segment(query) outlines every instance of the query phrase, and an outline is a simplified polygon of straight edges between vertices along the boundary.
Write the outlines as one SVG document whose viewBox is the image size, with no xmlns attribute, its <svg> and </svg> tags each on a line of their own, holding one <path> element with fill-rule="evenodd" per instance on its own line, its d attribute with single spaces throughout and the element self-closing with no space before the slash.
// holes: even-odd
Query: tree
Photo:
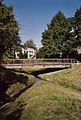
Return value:
<svg viewBox="0 0 81 120">
<path fill-rule="evenodd" d="M 24 44 L 25 47 L 34 48 L 35 50 L 36 46 L 37 45 L 35 45 L 33 40 L 31 39 L 29 40 L 27 40 Z"/>
<path fill-rule="evenodd" d="M 62 51 L 63 55 L 63 56 L 68 58 L 70 55 L 71 54 L 75 51 L 74 50 L 73 45 L 75 41 L 75 36 L 74 29 L 75 25 L 74 27 L 75 23 L 75 21 L 74 17 L 70 17 L 72 18 L 67 18 L 67 25 L 64 37 L 63 42 L 64 40 L 63 45 Z"/>
<path fill-rule="evenodd" d="M 19 58 L 23 58 L 24 55 L 23 54 L 21 49 L 19 52 Z"/>
<path fill-rule="evenodd" d="M 77 54 L 76 53 L 75 49 L 79 46 L 81 46 L 81 6 L 80 8 L 76 10 L 74 17 L 68 18 L 68 22 L 67 31 L 65 35 L 65 43 L 63 51 L 65 55 L 66 53 L 68 58 L 71 54 L 71 58 L 73 55 L 73 57 Z M 74 54 L 75 52 L 75 55 Z"/>
<path fill-rule="evenodd" d="M 67 24 L 67 20 L 63 13 L 62 14 L 60 10 L 53 18 L 49 25 L 47 26 L 48 28 L 49 29 L 45 30 L 46 31 L 42 33 L 42 39 L 43 37 L 42 42 L 44 49 L 46 58 L 47 57 L 55 57 L 53 56 L 59 57 L 60 55 L 61 50 L 62 52 L 64 42 L 64 38 L 66 30 Z"/>
<path fill-rule="evenodd" d="M 76 56 L 75 55 L 74 52 L 75 54 L 75 49 L 79 46 L 81 46 L 81 6 L 79 10 L 78 8 L 75 13 L 74 17 L 66 18 L 63 13 L 60 12 L 60 11 L 55 15 L 50 23 L 47 27 L 48 27 L 46 31 L 45 29 L 45 32 L 42 33 L 42 42 L 44 49 L 45 53 L 45 57 L 60 57 L 60 53 L 62 53 L 62 57 L 67 57 L 67 58 L 71 56 L 72 57 Z"/>
<path fill-rule="evenodd" d="M 44 58 L 45 55 L 44 48 L 42 47 L 40 48 L 39 49 L 36 53 L 36 58 Z"/>
<path fill-rule="evenodd" d="M 0 57 L 1 59 L 3 55 L 9 48 L 10 50 L 10 51 L 15 48 L 15 47 L 20 45 L 21 39 L 20 41 L 19 33 L 18 33 L 20 29 L 18 25 L 18 23 L 13 12 L 13 6 L 12 5 L 8 6 L 7 7 L 4 3 L 3 5 L 1 1 L 0 4 Z"/>
<path fill-rule="evenodd" d="M 76 42 L 75 43 L 76 47 L 81 46 L 81 6 L 80 8 L 76 10 L 75 15 L 74 15 L 76 23 L 75 24 L 75 33 L 76 37 L 74 38 L 76 38 Z"/>
</svg>

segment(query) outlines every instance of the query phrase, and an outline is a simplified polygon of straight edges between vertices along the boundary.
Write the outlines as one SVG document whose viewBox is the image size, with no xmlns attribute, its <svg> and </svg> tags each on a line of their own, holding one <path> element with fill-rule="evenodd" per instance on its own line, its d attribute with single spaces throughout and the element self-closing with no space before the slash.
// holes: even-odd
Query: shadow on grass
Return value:
<svg viewBox="0 0 81 120">
<path fill-rule="evenodd" d="M 17 97 L 28 88 L 28 79 L 27 75 L 20 74 L 16 74 L 15 72 L 8 70 L 0 66 L 0 106 L 1 106 L 7 102 L 11 101 L 13 99 L 9 98 L 11 97 L 7 95 L 6 92 L 8 88 L 11 88 L 9 87 L 13 84 L 16 84 L 18 81 L 20 84 L 24 84 L 26 86 L 23 90 L 21 89 L 18 93 L 13 96 L 14 99 Z M 14 89 L 16 89 L 15 86 Z"/>
<path fill-rule="evenodd" d="M 19 120 L 22 114 L 22 112 L 24 108 L 25 104 L 24 105 L 23 101 L 19 101 L 18 103 L 13 103 L 13 104 L 9 106 L 10 105 L 3 107 L 0 111 L 0 120 Z M 4 113 L 4 111 L 5 111 L 5 112 Z"/>
<path fill-rule="evenodd" d="M 63 68 L 58 68 L 60 69 L 56 68 L 48 68 L 43 70 L 31 72 L 32 75 L 37 76 L 40 74 L 45 74 L 46 73 L 60 71 L 58 70 L 63 70 Z"/>
<path fill-rule="evenodd" d="M 34 75 L 36 78 L 39 74 L 43 74 L 51 72 L 55 72 L 61 70 L 66 69 L 68 68 L 47 68 L 45 69 L 40 70 L 36 70 L 32 72 L 30 72 L 30 73 L 25 70 L 20 69 L 19 71 L 19 69 L 17 70 L 11 69 L 11 71 L 22 73 Z M 8 70 L 9 70 L 9 69 L 8 68 Z"/>
<path fill-rule="evenodd" d="M 48 73 L 51 72 L 55 72 L 63 69 L 61 67 L 60 69 L 54 68 L 49 68 L 41 70 L 34 71 L 30 73 L 28 73 L 28 72 L 24 70 L 24 72 L 21 68 L 21 70 L 7 69 L 4 68 L 0 66 L 0 106 L 6 103 L 7 102 L 14 100 L 16 98 L 22 94 L 26 89 L 30 87 L 29 85 L 28 87 L 28 78 L 26 74 L 30 74 L 35 76 L 36 77 L 40 74 Z M 10 96 L 6 95 L 6 92 L 8 88 L 10 88 L 11 85 L 15 83 L 15 85 L 18 81 L 20 84 L 24 84 L 26 87 L 22 89 L 18 90 L 20 91 L 18 92 L 16 94 L 15 93 L 11 99 Z M 25 72 L 25 76 L 24 74 Z M 20 74 L 21 73 L 23 74 Z"/>
</svg>

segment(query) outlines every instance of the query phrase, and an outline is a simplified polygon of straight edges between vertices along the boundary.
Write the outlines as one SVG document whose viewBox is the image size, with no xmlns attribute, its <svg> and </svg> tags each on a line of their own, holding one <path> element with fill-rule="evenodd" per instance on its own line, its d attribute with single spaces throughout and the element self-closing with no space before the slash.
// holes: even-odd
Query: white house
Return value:
<svg viewBox="0 0 81 120">
<path fill-rule="evenodd" d="M 36 51 L 32 48 L 24 47 L 26 48 L 21 48 L 22 54 L 24 54 L 22 55 L 27 54 L 27 58 L 30 59 L 36 59 Z M 15 55 L 16 59 L 19 59 L 19 52 L 15 52 Z"/>
<path fill-rule="evenodd" d="M 15 58 L 18 59 L 19 59 L 19 52 L 15 52 Z"/>
</svg>

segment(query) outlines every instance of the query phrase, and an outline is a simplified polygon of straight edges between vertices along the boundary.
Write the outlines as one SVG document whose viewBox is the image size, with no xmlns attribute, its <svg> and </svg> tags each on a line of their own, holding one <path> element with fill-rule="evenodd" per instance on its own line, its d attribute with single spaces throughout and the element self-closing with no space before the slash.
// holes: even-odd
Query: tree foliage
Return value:
<svg viewBox="0 0 81 120">
<path fill-rule="evenodd" d="M 76 46 L 80 46 L 81 44 L 81 6 L 80 8 L 76 10 L 75 15 L 74 15 L 76 23 L 75 22 L 75 26 L 76 30 L 75 28 L 75 33 L 77 37 L 76 38 Z"/>
<path fill-rule="evenodd" d="M 78 8 L 75 13 L 74 17 L 72 17 L 68 19 L 68 23 L 69 23 L 67 27 L 68 30 L 65 35 L 65 40 L 64 53 L 68 55 L 71 54 L 72 55 L 77 47 L 80 46 L 81 46 L 81 6 L 79 10 Z"/>
<path fill-rule="evenodd" d="M 20 44 L 21 41 L 18 33 L 20 29 L 18 25 L 18 23 L 13 12 L 13 6 L 12 5 L 8 6 L 7 7 L 4 3 L 3 5 L 1 1 L 0 4 L 0 59 L 4 53 L 9 49 L 12 50 L 13 49 Z"/>
<path fill-rule="evenodd" d="M 42 47 L 40 48 L 39 49 L 36 53 L 36 58 L 44 58 L 45 56 L 44 48 Z"/>
<path fill-rule="evenodd" d="M 36 46 L 37 45 L 35 45 L 33 40 L 31 39 L 29 40 L 27 40 L 24 44 L 25 47 L 34 48 L 35 50 Z"/>
<path fill-rule="evenodd" d="M 68 56 L 72 54 L 79 45 L 81 45 L 81 6 L 79 10 L 78 8 L 75 13 L 74 17 L 68 18 L 65 17 L 63 13 L 60 12 L 62 11 L 58 11 L 58 12 L 53 18 L 50 23 L 50 24 L 47 25 L 47 30 L 45 30 L 42 34 L 42 44 L 44 48 L 45 53 L 45 57 L 60 57 L 60 53 L 62 53 L 62 55 Z"/>
<path fill-rule="evenodd" d="M 42 39 L 43 37 L 42 41 L 43 47 L 44 45 L 45 55 L 48 57 L 53 57 L 57 55 L 59 56 L 61 51 L 62 51 L 63 43 L 63 41 L 66 29 L 67 24 L 67 20 L 63 13 L 62 13 L 59 11 L 53 18 L 50 24 L 49 23 L 48 28 L 49 29 L 45 30 L 46 31 L 42 33 Z"/>
<path fill-rule="evenodd" d="M 27 53 L 24 53 L 23 55 L 22 50 L 20 50 L 19 53 L 19 58 L 22 59 L 27 59 L 28 57 Z"/>
</svg>

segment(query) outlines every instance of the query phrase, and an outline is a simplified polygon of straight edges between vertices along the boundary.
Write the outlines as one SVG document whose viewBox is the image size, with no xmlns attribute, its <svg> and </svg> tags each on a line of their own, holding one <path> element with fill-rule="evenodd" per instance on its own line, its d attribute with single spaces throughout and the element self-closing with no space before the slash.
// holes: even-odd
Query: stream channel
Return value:
<svg viewBox="0 0 81 120">
<path fill-rule="evenodd" d="M 35 76 L 36 79 L 32 86 L 33 86 L 41 80 L 43 80 L 37 76 L 39 75 L 42 74 L 52 73 L 50 72 L 55 72 L 63 70 L 64 69 L 55 69 L 57 68 L 53 69 L 55 68 L 51 69 L 53 68 L 47 68 L 49 69 L 45 69 L 40 71 L 35 71 L 30 74 L 34 76 Z M 0 108 L 0 109 L 7 105 L 8 104 L 10 103 L 7 103 L 3 104 Z M 16 97 L 20 96 L 22 92 L 23 92 L 28 88 L 24 89 L 21 93 L 19 93 Z M 12 99 L 15 100 L 15 99 L 16 98 Z"/>
<path fill-rule="evenodd" d="M 40 81 L 41 79 L 36 77 L 36 79 L 34 83 L 32 84 L 34 85 Z"/>
<path fill-rule="evenodd" d="M 39 82 L 41 80 L 43 80 L 37 76 L 39 75 L 42 74 L 45 74 L 53 72 L 57 72 L 58 70 L 58 72 L 64 69 L 51 68 L 48 69 L 46 69 L 39 71 L 32 72 L 32 76 L 33 74 L 36 78 L 36 79 L 32 86 Z"/>
</svg>

